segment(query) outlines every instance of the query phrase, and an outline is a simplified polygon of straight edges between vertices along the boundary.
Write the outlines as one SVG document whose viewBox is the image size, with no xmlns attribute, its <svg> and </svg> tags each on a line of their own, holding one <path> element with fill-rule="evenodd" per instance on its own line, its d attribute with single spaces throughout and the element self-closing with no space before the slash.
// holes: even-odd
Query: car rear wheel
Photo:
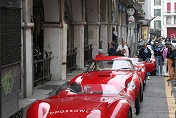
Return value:
<svg viewBox="0 0 176 118">
<path fill-rule="evenodd" d="M 140 113 L 140 94 L 139 94 L 135 101 L 136 114 L 136 115 Z"/>
<path fill-rule="evenodd" d="M 130 109 L 128 112 L 128 114 L 127 118 L 132 118 L 132 113 Z"/>
</svg>

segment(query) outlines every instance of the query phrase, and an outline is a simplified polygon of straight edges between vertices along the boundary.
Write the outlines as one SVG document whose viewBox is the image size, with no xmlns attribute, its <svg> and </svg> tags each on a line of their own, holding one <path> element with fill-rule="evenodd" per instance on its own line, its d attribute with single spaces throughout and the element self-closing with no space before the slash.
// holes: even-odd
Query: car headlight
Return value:
<svg viewBox="0 0 176 118">
<path fill-rule="evenodd" d="M 136 88 L 136 83 L 133 81 L 131 81 L 127 83 L 127 88 L 129 88 L 133 90 Z"/>
</svg>

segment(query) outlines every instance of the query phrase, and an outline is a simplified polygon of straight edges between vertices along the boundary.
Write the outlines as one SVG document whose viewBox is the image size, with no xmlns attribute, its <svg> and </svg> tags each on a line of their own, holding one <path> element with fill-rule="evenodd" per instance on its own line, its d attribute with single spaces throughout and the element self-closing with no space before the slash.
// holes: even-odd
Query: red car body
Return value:
<svg viewBox="0 0 176 118">
<path fill-rule="evenodd" d="M 88 71 L 79 75 L 78 75 L 71 80 L 70 83 L 70 87 L 74 86 L 72 85 L 76 83 L 78 84 L 76 85 L 84 86 L 82 85 L 89 84 L 108 84 L 116 86 L 119 92 L 120 91 L 125 88 L 128 88 L 128 83 L 132 83 L 136 86 L 134 90 L 133 90 L 135 94 L 135 103 L 137 107 L 137 115 L 139 112 L 140 106 L 137 104 L 141 104 L 139 102 L 139 98 L 141 102 L 143 99 L 143 81 L 141 76 L 138 71 L 141 71 L 139 70 L 131 70 L 125 69 L 120 70 L 116 69 L 118 70 L 108 70 L 92 71 Z M 114 61 L 119 60 L 128 61 L 132 64 L 133 68 L 134 66 L 132 63 L 130 58 L 114 56 L 105 56 L 107 57 L 97 58 L 95 59 L 91 62 L 106 61 L 112 60 Z M 123 61 L 122 63 L 124 63 Z"/>
<path fill-rule="evenodd" d="M 40 100 L 36 102 L 31 105 L 27 112 L 27 118 L 113 118 L 131 118 L 135 115 L 134 100 L 134 92 L 130 90 L 126 90 L 128 91 L 127 95 L 126 93 L 120 93 L 112 94 L 110 93 L 106 94 L 98 93 L 84 92 L 77 94 L 76 93 L 71 91 L 72 90 L 62 90 L 57 95 L 45 100 Z M 94 88 L 98 88 L 102 85 L 99 85 Z M 85 85 L 89 87 L 92 85 Z"/>
<path fill-rule="evenodd" d="M 147 84 L 146 83 L 146 74 L 145 76 L 146 72 L 153 72 L 154 67 L 153 64 L 154 63 L 146 63 L 146 61 L 144 61 L 140 58 L 129 58 L 131 59 L 133 63 L 136 68 L 137 71 L 142 79 L 142 81 L 144 84 L 143 85 Z"/>
</svg>

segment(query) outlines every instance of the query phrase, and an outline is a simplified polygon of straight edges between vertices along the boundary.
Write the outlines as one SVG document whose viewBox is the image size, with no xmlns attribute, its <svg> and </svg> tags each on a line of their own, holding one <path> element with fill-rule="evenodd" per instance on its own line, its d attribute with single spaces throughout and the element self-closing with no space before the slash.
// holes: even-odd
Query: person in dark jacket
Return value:
<svg viewBox="0 0 176 118">
<path fill-rule="evenodd" d="M 162 75 L 162 63 L 163 63 L 162 54 L 163 53 L 163 50 L 162 47 L 159 46 L 159 42 L 155 41 L 155 45 L 153 49 L 154 50 L 155 60 L 156 60 L 156 75 Z M 160 66 L 160 69 L 159 69 Z M 159 72 L 161 72 L 159 73 Z M 160 70 L 160 71 L 159 71 Z"/>
<path fill-rule="evenodd" d="M 146 61 L 146 63 L 149 63 L 151 56 L 151 52 L 149 48 L 147 47 L 147 43 L 144 43 L 144 47 L 140 49 L 139 54 L 139 56 L 144 60 L 142 61 Z M 148 79 L 150 79 L 149 75 L 151 74 L 148 72 L 146 72 L 146 77 L 147 75 Z"/>
<path fill-rule="evenodd" d="M 112 54 L 111 56 L 125 56 L 124 53 L 125 55 L 126 50 L 124 49 L 117 51 Z"/>
<path fill-rule="evenodd" d="M 114 43 L 113 41 L 110 45 L 110 48 L 108 52 L 109 56 L 111 56 L 115 51 L 116 53 L 116 48 Z"/>
</svg>

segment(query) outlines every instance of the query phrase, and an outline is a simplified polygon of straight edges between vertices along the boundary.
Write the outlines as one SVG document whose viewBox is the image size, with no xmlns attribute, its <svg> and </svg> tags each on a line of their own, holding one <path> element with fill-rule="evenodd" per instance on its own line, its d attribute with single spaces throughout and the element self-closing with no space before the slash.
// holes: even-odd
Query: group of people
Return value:
<svg viewBox="0 0 176 118">
<path fill-rule="evenodd" d="M 167 41 L 165 44 L 165 48 L 161 47 L 158 41 L 155 41 L 155 42 L 154 46 L 152 50 L 153 50 L 156 62 L 156 75 L 159 76 L 159 75 L 164 76 L 169 76 L 169 80 L 174 80 L 175 64 L 174 58 L 176 57 L 176 45 L 174 46 L 172 46 L 170 42 Z M 122 44 L 120 45 L 116 48 L 115 44 L 113 41 L 110 45 L 110 47 L 108 53 L 109 56 L 124 56 L 129 57 L 129 49 L 126 42 L 122 41 Z M 147 47 L 147 43 L 144 43 L 143 49 L 142 47 L 139 52 L 139 57 L 141 58 L 148 63 L 149 63 L 150 59 L 152 55 L 151 50 Z M 96 58 L 105 56 L 102 49 L 99 49 L 98 54 L 96 57 Z M 146 72 L 146 75 L 149 80 L 150 78 L 150 73 L 148 72 Z"/>
<path fill-rule="evenodd" d="M 165 45 L 166 45 L 164 49 L 162 46 L 160 46 L 158 41 L 155 41 L 155 46 L 154 44 L 153 50 L 156 62 L 156 75 L 158 76 L 160 75 L 169 76 L 168 82 L 170 80 L 174 80 L 174 76 L 175 68 L 174 61 L 175 63 L 174 59 L 176 56 L 176 46 L 172 46 L 170 42 L 166 42 Z M 147 47 L 147 43 L 144 43 L 144 47 L 140 49 L 139 53 L 139 57 L 140 57 L 145 61 L 148 63 L 151 57 L 151 50 Z M 146 73 L 146 77 L 147 75 L 148 79 L 150 79 L 149 77 L 150 73 Z"/>
<path fill-rule="evenodd" d="M 115 44 L 113 41 L 110 45 L 110 47 L 108 53 L 109 56 L 124 56 L 129 57 L 129 48 L 127 47 L 127 43 L 123 41 L 121 42 L 123 43 L 116 48 Z M 104 53 L 102 49 L 99 49 L 98 51 L 98 55 L 96 55 L 96 59 L 97 58 L 105 56 Z"/>
</svg>

